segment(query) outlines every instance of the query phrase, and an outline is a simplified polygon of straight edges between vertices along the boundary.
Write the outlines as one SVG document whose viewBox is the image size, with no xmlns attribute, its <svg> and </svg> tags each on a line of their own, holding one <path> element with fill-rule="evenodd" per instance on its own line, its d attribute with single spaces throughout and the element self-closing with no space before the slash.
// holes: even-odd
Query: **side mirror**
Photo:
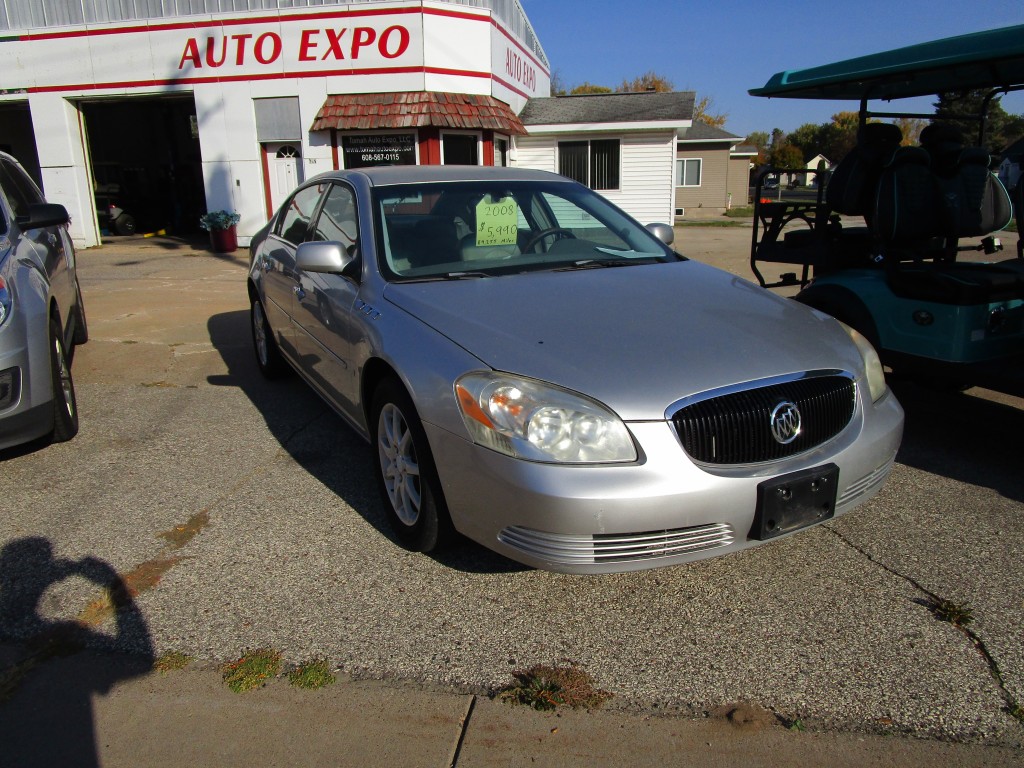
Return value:
<svg viewBox="0 0 1024 768">
<path fill-rule="evenodd" d="M 70 217 L 65 207 L 59 204 L 44 203 L 29 205 L 28 215 L 17 217 L 17 223 L 22 230 L 29 230 L 52 226 L 65 225 L 70 222 Z"/>
<path fill-rule="evenodd" d="M 296 254 L 296 266 L 307 272 L 344 275 L 356 280 L 353 265 L 358 263 L 358 257 L 348 251 L 342 243 L 333 241 L 320 241 L 316 242 L 305 242 L 299 245 Z"/>
<path fill-rule="evenodd" d="M 666 245 L 671 246 L 674 242 L 674 230 L 670 225 L 661 223 L 650 223 L 645 228 Z"/>
</svg>

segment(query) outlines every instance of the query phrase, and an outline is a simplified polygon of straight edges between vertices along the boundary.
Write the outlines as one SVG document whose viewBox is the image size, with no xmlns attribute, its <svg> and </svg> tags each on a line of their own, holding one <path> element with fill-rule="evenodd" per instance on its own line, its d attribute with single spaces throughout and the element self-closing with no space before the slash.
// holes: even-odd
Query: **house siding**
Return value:
<svg viewBox="0 0 1024 768">
<path fill-rule="evenodd" d="M 643 223 L 660 222 L 672 222 L 672 193 L 674 181 L 673 156 L 675 133 L 670 131 L 641 133 L 632 135 L 593 133 L 517 137 L 515 166 L 557 172 L 557 142 L 562 141 L 574 141 L 612 139 L 620 139 L 620 188 L 616 190 L 599 190 L 600 194 Z"/>
<path fill-rule="evenodd" d="M 728 170 L 728 181 L 727 190 L 731 195 L 731 207 L 743 207 L 750 204 L 750 165 L 752 158 L 744 156 L 729 159 Z"/>
<path fill-rule="evenodd" d="M 732 191 L 729 182 L 730 170 L 729 145 L 720 142 L 708 143 L 679 144 L 675 159 L 684 159 L 698 158 L 702 159 L 701 182 L 700 187 L 685 187 L 679 186 L 675 188 L 675 208 L 684 210 L 687 217 L 719 213 L 727 209 L 728 201 L 728 192 Z"/>
</svg>

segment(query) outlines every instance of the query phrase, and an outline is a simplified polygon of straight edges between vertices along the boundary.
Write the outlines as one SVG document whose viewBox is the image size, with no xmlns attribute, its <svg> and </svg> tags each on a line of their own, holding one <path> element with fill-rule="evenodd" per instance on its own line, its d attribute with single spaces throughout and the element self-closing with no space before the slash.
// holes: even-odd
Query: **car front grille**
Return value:
<svg viewBox="0 0 1024 768">
<path fill-rule="evenodd" d="M 807 451 L 838 435 L 849 423 L 855 410 L 856 384 L 847 374 L 830 374 L 766 383 L 688 403 L 673 414 L 671 420 L 687 453 L 696 461 L 711 464 L 744 464 L 774 461 Z M 785 401 L 794 404 L 800 413 L 800 431 L 790 443 L 783 444 L 772 435 L 772 412 Z"/>
<path fill-rule="evenodd" d="M 528 555 L 553 563 L 565 565 L 621 563 L 652 560 L 703 551 L 729 545 L 735 540 L 731 527 L 723 522 L 708 525 L 685 528 L 634 533 L 581 535 L 552 533 L 516 526 L 507 527 L 499 533 L 499 541 Z"/>
</svg>

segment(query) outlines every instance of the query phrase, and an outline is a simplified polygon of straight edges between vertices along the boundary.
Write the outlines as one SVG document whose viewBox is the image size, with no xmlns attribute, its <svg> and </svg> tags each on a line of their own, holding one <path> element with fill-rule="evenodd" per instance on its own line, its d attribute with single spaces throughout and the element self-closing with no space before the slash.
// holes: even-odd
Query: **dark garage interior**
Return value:
<svg viewBox="0 0 1024 768">
<path fill-rule="evenodd" d="M 42 182 L 30 110 L 27 102 L 0 103 L 0 150 L 13 155 L 41 188 Z"/>
<path fill-rule="evenodd" d="M 189 235 L 200 231 L 198 219 L 205 210 L 205 197 L 194 98 L 182 96 L 102 100 L 80 104 L 85 123 L 96 195 L 99 226 L 104 233 L 121 235 L 163 232 L 170 235 Z"/>
</svg>

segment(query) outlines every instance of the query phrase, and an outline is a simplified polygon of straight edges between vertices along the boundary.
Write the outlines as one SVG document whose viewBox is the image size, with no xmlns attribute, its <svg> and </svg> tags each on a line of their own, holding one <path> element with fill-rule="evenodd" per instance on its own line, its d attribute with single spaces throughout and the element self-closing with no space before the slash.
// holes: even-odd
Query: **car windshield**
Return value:
<svg viewBox="0 0 1024 768">
<path fill-rule="evenodd" d="M 545 270 L 624 266 L 681 259 L 643 227 L 590 190 L 570 183 L 468 181 L 387 186 L 377 189 L 375 206 L 380 250 L 378 256 L 382 272 L 391 280 L 455 279 Z"/>
</svg>

